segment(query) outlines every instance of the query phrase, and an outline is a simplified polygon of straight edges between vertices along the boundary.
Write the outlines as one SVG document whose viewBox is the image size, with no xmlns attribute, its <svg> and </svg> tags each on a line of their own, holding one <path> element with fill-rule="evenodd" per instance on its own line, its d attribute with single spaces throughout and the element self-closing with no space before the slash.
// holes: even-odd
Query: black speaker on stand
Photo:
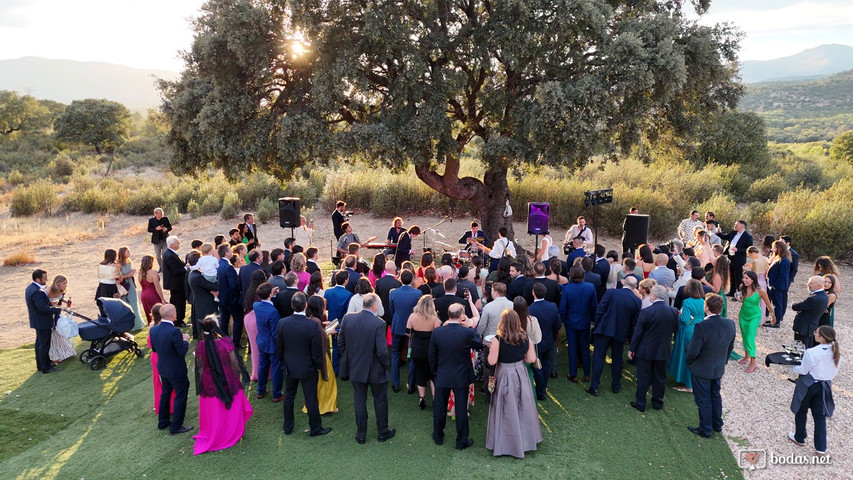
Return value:
<svg viewBox="0 0 853 480">
<path fill-rule="evenodd" d="M 627 251 L 634 253 L 639 245 L 646 243 L 648 240 L 648 235 L 650 219 L 649 215 L 635 214 L 628 214 L 625 219 L 624 225 L 623 244 L 623 253 Z"/>
<path fill-rule="evenodd" d="M 535 241 L 534 258 L 538 257 L 538 250 L 539 246 L 538 235 L 544 235 L 549 234 L 550 203 L 530 202 L 528 205 L 528 234 L 535 234 Z"/>
<path fill-rule="evenodd" d="M 294 228 L 301 226 L 301 199 L 297 197 L 284 197 L 278 199 L 280 224 L 281 228 L 291 228 L 291 237 L 294 237 Z"/>
</svg>

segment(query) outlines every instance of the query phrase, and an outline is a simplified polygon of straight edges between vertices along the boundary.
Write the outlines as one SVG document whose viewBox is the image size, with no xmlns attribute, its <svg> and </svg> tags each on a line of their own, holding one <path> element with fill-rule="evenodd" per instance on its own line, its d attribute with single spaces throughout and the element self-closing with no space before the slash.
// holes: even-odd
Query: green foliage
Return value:
<svg viewBox="0 0 853 480">
<path fill-rule="evenodd" d="M 64 113 L 57 118 L 53 125 L 58 139 L 64 142 L 88 145 L 94 148 L 99 155 L 103 150 L 111 152 L 128 139 L 131 119 L 129 110 L 121 104 L 113 101 L 93 99 L 74 100 L 66 109 Z"/>
<path fill-rule="evenodd" d="M 369 3 L 289 2 L 286 9 L 273 0 L 210 0 L 195 23 L 195 39 L 180 81 L 160 83 L 165 99 L 163 111 L 172 125 L 167 139 L 175 154 L 172 171 L 181 174 L 221 168 L 229 178 L 244 178 L 247 172 L 263 171 L 285 180 L 304 168 L 343 157 L 398 172 L 413 163 L 417 177 L 444 196 L 472 203 L 490 236 L 505 219 L 498 214 L 508 197 L 507 175 L 511 167 L 522 164 L 583 167 L 594 155 L 624 153 L 640 142 L 643 132 L 668 133 L 677 137 L 696 132 L 700 117 L 734 106 L 742 88 L 733 79 L 738 34 L 726 25 L 707 27 L 685 19 L 679 2 L 591 1 L 497 2 L 449 3 L 438 9 L 435 2 L 418 0 L 401 7 Z M 478 142 L 477 158 L 484 167 L 479 177 L 460 177 L 458 163 L 469 143 Z M 385 192 L 376 205 L 388 205 L 396 197 Z M 304 38 L 307 50 L 296 51 L 293 38 Z M 697 12 L 705 12 L 708 1 L 696 1 Z M 246 204 L 256 201 L 241 190 L 240 197 Z"/>
<path fill-rule="evenodd" d="M 800 189 L 780 196 L 772 213 L 774 232 L 788 234 L 795 238 L 797 251 L 811 258 L 823 255 L 827 255 L 837 258 L 849 258 L 853 252 L 853 244 L 850 239 L 850 233 L 853 229 L 853 202 L 849 202 L 853 195 L 853 179 L 848 178 L 840 180 L 830 188 L 822 192 L 812 190 Z"/>
<path fill-rule="evenodd" d="M 704 123 L 702 130 L 697 136 L 700 142 L 694 159 L 700 164 L 715 163 L 726 165 L 765 165 L 768 155 L 767 140 L 763 121 L 760 116 L 752 112 L 726 111 L 709 117 Z"/>
<path fill-rule="evenodd" d="M 278 205 L 276 200 L 270 199 L 262 199 L 258 205 L 255 214 L 256 219 L 263 224 L 265 224 L 278 215 Z"/>
<path fill-rule="evenodd" d="M 829 151 L 830 157 L 837 161 L 842 161 L 853 164 L 853 131 L 848 131 L 836 137 L 833 141 Z"/>
<path fill-rule="evenodd" d="M 115 214 L 122 213 L 130 195 L 130 187 L 114 179 L 109 178 L 96 181 L 86 180 L 76 180 L 74 190 L 66 196 L 65 206 L 71 211 L 81 211 L 85 213 L 111 213 Z"/>
<path fill-rule="evenodd" d="M 151 215 L 155 208 L 161 207 L 167 203 L 167 190 L 165 184 L 158 182 L 140 182 L 139 186 L 130 195 L 124 208 L 125 213 L 132 215 Z"/>
<path fill-rule="evenodd" d="M 50 173 L 50 177 L 56 182 L 61 183 L 67 183 L 68 180 L 74 172 L 74 165 L 70 157 L 64 153 L 60 153 L 54 158 L 48 166 L 48 169 Z"/>
<path fill-rule="evenodd" d="M 747 193 L 746 199 L 761 202 L 766 202 L 776 199 L 780 194 L 789 190 L 790 188 L 783 174 L 779 172 L 777 172 L 755 181 Z"/>
<path fill-rule="evenodd" d="M 226 220 L 231 219 L 237 216 L 239 211 L 240 205 L 240 200 L 237 192 L 231 191 L 225 195 L 223 200 L 223 204 L 222 208 L 220 212 L 220 217 Z"/>
<path fill-rule="evenodd" d="M 46 179 L 40 179 L 26 187 L 17 190 L 12 198 L 10 206 L 10 214 L 17 217 L 41 214 L 52 215 L 60 205 L 61 201 L 57 194 L 55 185 Z"/>
<path fill-rule="evenodd" d="M 0 142 L 20 134 L 48 127 L 52 119 L 50 110 L 33 97 L 28 95 L 21 96 L 17 92 L 2 90 L 0 94 Z"/>
</svg>

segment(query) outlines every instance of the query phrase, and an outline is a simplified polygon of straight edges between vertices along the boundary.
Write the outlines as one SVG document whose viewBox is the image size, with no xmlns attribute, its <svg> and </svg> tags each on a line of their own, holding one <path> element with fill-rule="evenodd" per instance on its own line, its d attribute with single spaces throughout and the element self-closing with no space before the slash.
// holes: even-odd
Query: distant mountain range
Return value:
<svg viewBox="0 0 853 480">
<path fill-rule="evenodd" d="M 826 44 L 786 57 L 763 61 L 746 61 L 742 63 L 741 70 L 742 82 L 751 83 L 775 81 L 788 81 L 819 78 L 846 70 L 853 69 L 853 47 L 839 44 Z"/>
<path fill-rule="evenodd" d="M 143 112 L 150 108 L 158 107 L 161 102 L 155 83 L 157 78 L 172 80 L 178 78 L 179 74 L 171 71 L 138 69 L 115 64 L 100 62 L 84 62 L 33 57 L 24 57 L 18 59 L 0 60 L 0 90 L 12 90 L 41 99 L 48 99 L 67 104 L 74 100 L 89 98 L 101 98 L 119 102 L 132 110 Z"/>
</svg>

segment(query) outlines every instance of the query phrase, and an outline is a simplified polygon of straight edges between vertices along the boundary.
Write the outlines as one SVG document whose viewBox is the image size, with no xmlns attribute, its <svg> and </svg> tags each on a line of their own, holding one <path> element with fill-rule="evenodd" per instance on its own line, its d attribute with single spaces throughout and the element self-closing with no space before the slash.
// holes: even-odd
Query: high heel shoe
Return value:
<svg viewBox="0 0 853 480">
<path fill-rule="evenodd" d="M 425 410 L 426 406 L 425 398 L 423 397 L 419 397 L 419 400 L 418 405 L 421 410 Z"/>
</svg>

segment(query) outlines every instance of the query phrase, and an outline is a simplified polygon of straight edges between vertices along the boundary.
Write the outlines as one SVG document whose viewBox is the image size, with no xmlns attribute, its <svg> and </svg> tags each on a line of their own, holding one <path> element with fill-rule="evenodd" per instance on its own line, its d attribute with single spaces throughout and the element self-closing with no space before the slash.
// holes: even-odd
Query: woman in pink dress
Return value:
<svg viewBox="0 0 853 480">
<path fill-rule="evenodd" d="M 215 332 L 218 323 L 216 315 L 209 315 L 200 322 L 199 328 L 202 332 L 202 341 L 198 342 L 195 348 L 196 391 L 199 398 L 199 433 L 195 436 L 194 455 L 198 455 L 206 452 L 227 449 L 240 441 L 245 431 L 245 425 L 254 412 L 244 392 L 240 377 L 240 369 L 232 340 L 227 337 L 221 337 Z"/>
<path fill-rule="evenodd" d="M 259 368 L 259 351 L 257 345 L 257 336 L 258 332 L 255 314 L 253 310 L 253 306 L 254 302 L 259 300 L 256 291 L 259 286 L 266 281 L 265 273 L 261 270 L 253 272 L 250 281 L 250 285 L 245 297 L 244 310 L 244 327 L 246 330 L 250 345 L 252 368 L 250 379 L 252 381 L 256 381 Z"/>
<path fill-rule="evenodd" d="M 162 385 L 157 367 L 158 357 L 157 353 L 152 348 L 151 340 L 149 335 L 148 341 L 148 347 L 151 353 L 149 354 L 151 364 L 154 395 L 153 400 L 155 413 L 159 414 L 159 402 L 162 390 Z M 150 310 L 150 317 L 153 321 L 155 326 L 161 321 L 160 314 L 161 303 L 156 303 Z M 174 408 L 175 393 L 173 390 L 171 398 L 171 403 L 170 408 Z"/>
<path fill-rule="evenodd" d="M 298 280 L 298 284 L 297 286 L 298 290 L 304 292 L 310 281 L 311 274 L 306 271 L 306 258 L 303 253 L 297 252 L 292 255 L 290 263 L 291 272 L 292 271 L 297 274 Z"/>
<path fill-rule="evenodd" d="M 152 255 L 145 255 L 142 259 L 140 265 L 139 278 L 142 291 L 140 297 L 148 326 L 150 326 L 152 321 L 152 308 L 155 304 L 162 303 L 166 303 L 160 283 L 160 277 L 157 271 L 153 270 L 154 258 Z"/>
</svg>

